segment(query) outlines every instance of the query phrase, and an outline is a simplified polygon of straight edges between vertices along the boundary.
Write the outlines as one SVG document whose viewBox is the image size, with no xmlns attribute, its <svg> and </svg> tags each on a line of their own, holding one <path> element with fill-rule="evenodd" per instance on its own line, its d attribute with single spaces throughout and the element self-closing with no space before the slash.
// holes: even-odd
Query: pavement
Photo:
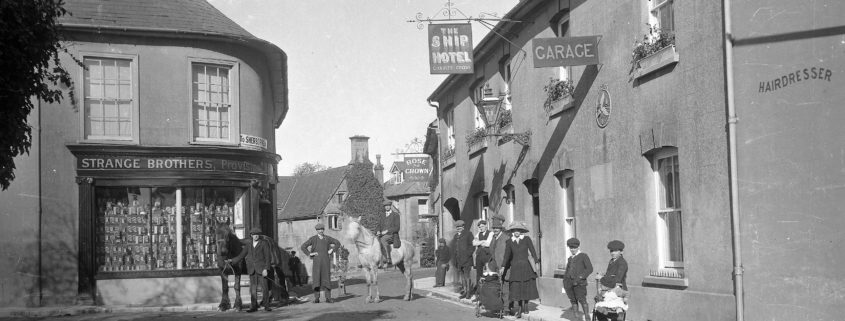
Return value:
<svg viewBox="0 0 845 321">
<path fill-rule="evenodd" d="M 522 320 L 533 321 L 548 321 L 552 320 L 559 321 L 579 321 L 583 320 L 583 313 L 576 314 L 561 307 L 555 307 L 540 304 L 539 300 L 533 300 L 529 302 L 528 314 L 523 313 Z M 427 277 L 414 280 L 414 289 L 419 293 L 424 293 L 426 296 L 442 300 L 455 302 L 472 308 L 476 307 L 477 301 L 473 300 L 475 298 L 465 299 L 461 299 L 457 290 L 451 286 L 439 287 L 434 288 L 434 277 Z M 519 320 L 514 317 L 506 314 L 504 318 L 511 320 Z"/>
</svg>

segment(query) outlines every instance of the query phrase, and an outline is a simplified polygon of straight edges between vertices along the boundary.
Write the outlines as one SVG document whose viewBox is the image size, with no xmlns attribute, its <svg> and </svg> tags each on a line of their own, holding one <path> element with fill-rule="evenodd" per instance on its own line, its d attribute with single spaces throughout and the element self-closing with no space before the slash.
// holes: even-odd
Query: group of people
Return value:
<svg viewBox="0 0 845 321">
<path fill-rule="evenodd" d="M 455 222 L 455 233 L 449 245 L 444 237 L 438 240 L 439 245 L 435 253 L 436 266 L 435 287 L 445 286 L 445 275 L 452 262 L 458 271 L 460 287 L 460 298 L 471 298 L 483 276 L 497 276 L 508 283 L 503 288 L 503 295 L 508 304 L 508 309 L 518 318 L 527 313 L 527 301 L 539 298 L 536 280 L 538 276 L 540 258 L 528 233 L 528 225 L 521 221 L 514 221 L 505 229 L 503 225 L 505 220 L 501 215 L 491 218 L 493 231 L 488 231 L 488 222 L 484 220 L 477 221 L 478 234 L 474 235 L 465 230 L 465 223 L 462 219 Z M 567 259 L 566 270 L 563 281 L 563 288 L 572 304 L 569 309 L 577 312 L 579 305 L 587 316 L 589 306 L 586 299 L 587 289 L 587 278 L 594 271 L 588 255 L 580 251 L 580 241 L 576 238 L 571 238 L 566 242 L 572 256 Z M 601 285 L 602 295 L 606 292 L 617 294 L 627 292 L 626 277 L 628 264 L 622 256 L 624 245 L 621 241 L 615 240 L 607 244 L 612 258 L 605 273 L 597 273 L 597 279 Z M 472 270 L 476 270 L 474 281 L 471 277 Z"/>
</svg>

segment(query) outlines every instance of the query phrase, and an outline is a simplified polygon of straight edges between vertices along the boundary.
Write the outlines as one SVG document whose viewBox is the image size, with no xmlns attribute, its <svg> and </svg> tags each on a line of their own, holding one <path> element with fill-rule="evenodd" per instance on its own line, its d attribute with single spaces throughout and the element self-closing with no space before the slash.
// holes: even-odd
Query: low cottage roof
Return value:
<svg viewBox="0 0 845 321">
<path fill-rule="evenodd" d="M 403 196 L 422 195 L 426 195 L 430 194 L 430 191 L 427 182 L 405 182 L 398 184 L 390 184 L 384 186 L 384 196 L 389 199 L 399 198 Z"/>
<path fill-rule="evenodd" d="M 263 54 L 267 59 L 275 109 L 274 124 L 277 129 L 284 119 L 288 110 L 287 55 L 275 45 L 254 36 L 204 0 L 65 0 L 64 8 L 69 12 L 57 21 L 66 31 L 77 32 L 110 33 L 128 35 L 156 36 L 166 38 L 201 39 L 231 43 L 255 50 Z"/>
<path fill-rule="evenodd" d="M 325 211 L 336 211 L 337 209 L 327 209 L 330 200 L 336 193 L 341 184 L 346 177 L 348 166 L 343 166 L 296 177 L 288 176 L 280 176 L 277 186 L 278 211 L 277 212 L 277 220 L 293 220 L 316 217 L 320 215 Z"/>
</svg>

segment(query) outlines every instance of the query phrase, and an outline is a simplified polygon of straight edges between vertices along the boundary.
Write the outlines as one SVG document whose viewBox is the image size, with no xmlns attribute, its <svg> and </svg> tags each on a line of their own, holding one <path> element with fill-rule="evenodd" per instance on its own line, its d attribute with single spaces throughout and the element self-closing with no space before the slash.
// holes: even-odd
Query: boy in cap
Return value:
<svg viewBox="0 0 845 321">
<path fill-rule="evenodd" d="M 587 292 L 587 277 L 592 273 L 593 269 L 591 262 L 587 254 L 580 251 L 580 240 L 576 238 L 570 238 L 566 243 L 570 251 L 571 255 L 567 260 L 566 268 L 563 280 L 563 286 L 571 305 L 569 309 L 573 311 L 577 314 L 579 303 L 582 308 L 586 317 L 589 312 L 586 296 Z"/>
<path fill-rule="evenodd" d="M 261 229 L 257 227 L 253 227 L 250 231 L 252 241 L 247 243 L 239 255 L 231 260 L 231 263 L 238 264 L 242 259 L 246 259 L 247 270 L 250 280 L 250 295 L 251 305 L 247 312 L 254 312 L 258 310 L 257 291 L 258 284 L 261 284 L 264 307 L 264 311 L 271 311 L 268 279 L 268 272 L 271 268 L 272 252 L 271 245 L 266 240 L 262 239 L 262 233 Z"/>
<path fill-rule="evenodd" d="M 605 274 L 598 273 L 596 277 L 600 280 L 601 284 L 609 288 L 613 288 L 617 285 L 621 287 L 623 290 L 627 291 L 626 278 L 628 266 L 626 261 L 622 255 L 624 248 L 624 243 L 618 240 L 609 241 L 607 247 L 612 255 Z"/>
<path fill-rule="evenodd" d="M 464 230 L 464 220 L 457 220 L 454 225 L 456 232 L 452 241 L 453 257 L 455 265 L 459 273 L 459 277 L 461 285 L 461 293 L 460 298 L 469 298 L 471 294 L 471 279 L 470 275 L 473 264 L 473 256 L 474 248 L 472 244 L 473 236 L 468 232 Z"/>
<path fill-rule="evenodd" d="M 436 268 L 435 283 L 434 287 L 441 287 L 445 286 L 445 277 L 446 273 L 449 269 L 449 262 L 451 258 L 451 253 L 449 248 L 446 244 L 446 240 L 443 238 L 438 239 L 438 247 L 435 251 L 435 258 Z"/>
<path fill-rule="evenodd" d="M 308 254 L 312 261 L 312 286 L 314 289 L 314 303 L 320 303 L 320 293 L 321 289 L 325 289 L 326 295 L 326 303 L 332 303 L 331 290 L 331 280 L 330 276 L 332 259 L 330 251 L 333 244 L 335 248 L 340 248 L 341 244 L 338 240 L 324 234 L 325 227 L 322 223 L 318 223 L 315 227 L 317 234 L 311 237 L 301 245 L 301 251 Z"/>
</svg>

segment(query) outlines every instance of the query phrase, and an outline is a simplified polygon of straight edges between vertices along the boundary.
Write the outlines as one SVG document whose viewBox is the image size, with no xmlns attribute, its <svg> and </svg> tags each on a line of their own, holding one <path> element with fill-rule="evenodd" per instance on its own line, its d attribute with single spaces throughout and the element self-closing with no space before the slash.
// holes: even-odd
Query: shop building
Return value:
<svg viewBox="0 0 845 321">
<path fill-rule="evenodd" d="M 31 153 L 17 159 L 16 179 L 0 196 L 3 241 L 8 251 L 2 267 L 10 272 L 1 277 L 4 290 L 0 297 L 3 306 L 25 306 L 81 304 L 132 305 L 163 305 L 219 301 L 220 279 L 216 263 L 214 226 L 228 223 L 242 239 L 251 227 L 261 227 L 266 235 L 276 236 L 274 214 L 276 175 L 275 131 L 286 117 L 287 106 L 286 54 L 276 46 L 253 36 L 205 1 L 120 1 L 98 2 L 74 0 L 65 2 L 69 14 L 60 19 L 69 53 L 61 55 L 61 62 L 74 76 L 75 105 L 67 98 L 60 104 L 38 102 L 29 122 L 34 126 Z M 84 67 L 75 64 L 73 58 L 81 61 Z"/>
<path fill-rule="evenodd" d="M 843 6 L 831 0 L 807 5 L 788 1 L 740 2 L 730 11 L 731 1 L 551 1 L 521 1 L 503 17 L 523 23 L 501 22 L 473 49 L 474 74 L 452 74 L 429 96 L 429 104 L 437 109 L 439 159 L 444 236 L 451 238 L 455 219 L 473 223 L 496 214 L 526 222 L 542 260 L 538 281 L 542 304 L 567 307 L 568 299 L 559 292 L 568 252 L 564 244 L 569 237 L 580 238 L 582 251 L 590 254 L 595 271 L 605 271 L 609 257 L 606 245 L 611 239 L 623 240 L 628 264 L 627 284 L 631 292 L 629 320 L 760 320 L 835 319 L 842 314 L 842 298 L 807 299 L 812 289 L 841 287 L 834 271 L 843 259 L 828 256 L 843 239 L 841 211 L 845 178 L 840 157 L 843 146 L 841 96 L 843 63 L 841 47 Z M 588 55 L 582 39 L 595 39 L 595 63 L 549 66 L 550 57 Z M 552 100 L 544 88 L 553 85 L 561 91 Z M 733 21 L 735 30 L 725 30 L 725 12 L 733 12 L 726 21 Z M 595 280 L 589 280 L 588 297 L 595 295 Z M 561 39 L 570 37 L 572 54 Z"/>
</svg>

